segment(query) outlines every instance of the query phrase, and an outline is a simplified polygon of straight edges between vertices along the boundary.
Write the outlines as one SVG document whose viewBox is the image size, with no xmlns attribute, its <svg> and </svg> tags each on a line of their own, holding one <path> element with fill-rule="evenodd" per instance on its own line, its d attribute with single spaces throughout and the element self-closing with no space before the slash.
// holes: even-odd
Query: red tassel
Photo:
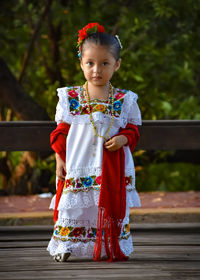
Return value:
<svg viewBox="0 0 200 280">
<path fill-rule="evenodd" d="M 93 256 L 94 261 L 100 261 L 101 259 L 102 247 L 102 243 L 104 240 L 106 254 L 107 255 L 107 259 L 105 259 L 109 262 L 120 261 L 125 261 L 129 258 L 125 256 L 121 250 L 119 243 L 119 236 L 121 232 L 121 229 L 122 225 L 120 222 L 114 221 L 110 218 L 108 218 L 103 208 L 100 208 L 98 212 L 97 230 Z"/>
</svg>

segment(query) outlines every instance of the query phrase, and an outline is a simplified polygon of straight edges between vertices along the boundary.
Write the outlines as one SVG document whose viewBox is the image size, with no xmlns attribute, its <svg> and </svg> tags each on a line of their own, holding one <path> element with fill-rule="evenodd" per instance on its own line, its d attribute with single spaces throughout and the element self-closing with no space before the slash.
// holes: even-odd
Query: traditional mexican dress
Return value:
<svg viewBox="0 0 200 280">
<path fill-rule="evenodd" d="M 53 234 L 47 249 L 53 256 L 59 253 L 69 252 L 78 257 L 83 257 L 92 258 L 96 239 L 98 208 L 99 197 L 101 185 L 102 162 L 104 138 L 94 137 L 93 128 L 89 117 L 84 87 L 82 86 L 77 86 L 73 87 L 57 88 L 59 100 L 57 106 L 55 119 L 57 123 L 65 122 L 70 125 L 66 143 L 66 169 L 67 171 L 65 185 L 58 206 L 59 213 L 57 222 L 55 224 Z M 133 246 L 129 223 L 129 207 L 141 207 L 140 199 L 135 187 L 135 177 L 134 164 L 131 152 L 129 146 L 124 146 L 125 160 L 126 202 L 126 213 L 119 238 L 120 247 L 123 253 L 127 256 L 133 252 Z M 120 127 L 125 128 L 128 123 L 137 125 L 141 125 L 141 116 L 137 101 L 138 95 L 131 91 L 113 88 L 114 100 L 113 106 L 114 110 L 114 121 L 109 133 L 110 138 L 119 132 Z M 98 134 L 104 135 L 110 125 L 112 117 L 111 107 L 112 109 L 112 98 L 110 93 L 109 98 L 103 101 L 96 99 L 90 101 L 90 108 Z M 50 208 L 54 210 L 55 204 L 55 195 L 51 202 Z M 102 256 L 106 254 L 102 249 Z"/>
</svg>

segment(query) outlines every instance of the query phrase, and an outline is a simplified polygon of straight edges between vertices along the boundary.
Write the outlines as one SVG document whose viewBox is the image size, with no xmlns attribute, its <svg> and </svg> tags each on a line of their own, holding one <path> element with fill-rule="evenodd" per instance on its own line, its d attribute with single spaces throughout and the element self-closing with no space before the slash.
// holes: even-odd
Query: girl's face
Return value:
<svg viewBox="0 0 200 280">
<path fill-rule="evenodd" d="M 86 80 L 90 83 L 95 86 L 106 86 L 112 77 L 114 72 L 118 70 L 120 66 L 121 60 L 116 61 L 113 55 L 109 50 L 109 47 L 105 46 L 98 45 L 93 43 L 85 43 L 87 44 L 84 48 L 82 55 L 81 62 L 81 67 L 84 73 Z"/>
</svg>

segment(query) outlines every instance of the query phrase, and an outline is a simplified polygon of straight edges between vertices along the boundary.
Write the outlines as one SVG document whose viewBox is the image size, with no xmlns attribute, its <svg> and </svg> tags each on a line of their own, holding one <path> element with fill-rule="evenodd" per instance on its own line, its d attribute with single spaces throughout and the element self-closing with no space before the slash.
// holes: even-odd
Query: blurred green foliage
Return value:
<svg viewBox="0 0 200 280">
<path fill-rule="evenodd" d="M 199 191 L 200 182 L 200 178 L 199 165 L 195 165 L 190 163 L 170 163 L 164 162 L 162 163 L 154 163 L 143 167 L 136 172 L 136 185 L 138 191 L 188 191 L 192 190 Z"/>
<path fill-rule="evenodd" d="M 41 106 L 45 107 L 51 119 L 54 119 L 56 103 L 57 103 L 56 88 L 61 86 L 82 84 L 84 80 L 79 64 L 76 47 L 77 39 L 77 31 L 89 22 L 98 22 L 106 27 L 107 32 L 119 35 L 123 48 L 121 52 L 122 64 L 120 69 L 113 78 L 112 82 L 115 87 L 130 89 L 139 94 L 139 103 L 143 119 L 200 119 L 200 16 L 200 0 L 136 0 L 132 1 L 128 0 L 93 0 L 59 0 L 53 1 L 47 16 L 43 21 L 33 48 L 31 52 L 31 57 L 22 80 L 22 85 L 26 92 L 32 96 Z M 16 1 L 0 1 L 0 23 L 1 27 L 0 46 L 0 54 L 5 60 L 16 77 L 18 77 L 21 70 L 23 58 L 26 52 L 36 26 L 45 7 L 46 1 L 35 0 L 31 1 L 20 0 Z M 154 163 L 148 163 L 148 167 L 138 173 L 139 178 L 136 182 L 140 189 L 149 190 L 153 188 L 170 190 L 179 189 L 186 190 L 195 187 L 199 181 L 195 181 L 193 176 L 197 175 L 197 166 L 180 164 Z M 19 153 L 11 161 L 17 162 Z M 45 168 L 38 162 L 38 168 Z"/>
<path fill-rule="evenodd" d="M 104 25 L 107 31 L 119 34 L 123 47 L 121 54 L 122 60 L 121 70 L 113 77 L 113 84 L 117 87 L 130 89 L 138 93 L 143 119 L 200 119 L 199 109 L 200 97 L 199 91 L 200 85 L 200 0 L 180 0 L 176 1 L 170 0 L 137 0 L 133 1 L 123 0 L 108 1 L 104 0 L 93 1 L 75 0 L 53 1 L 47 17 L 43 22 L 32 51 L 31 58 L 23 78 L 22 84 L 26 92 L 30 94 L 36 101 L 46 108 L 51 118 L 54 118 L 56 101 L 57 103 L 56 88 L 62 85 L 55 75 L 51 77 L 47 70 L 59 69 L 66 85 L 80 84 L 84 82 L 83 76 L 79 66 L 76 49 L 77 37 L 77 31 L 89 22 L 98 22 Z M 24 54 L 31 39 L 34 29 L 38 22 L 47 1 L 29 1 L 21 0 L 15 1 L 0 1 L 0 22 L 1 26 L 0 47 L 0 54 L 6 61 L 17 78 L 19 74 Z M 55 63 L 55 47 L 59 53 Z M 56 33 L 56 41 L 53 37 L 52 32 Z"/>
</svg>

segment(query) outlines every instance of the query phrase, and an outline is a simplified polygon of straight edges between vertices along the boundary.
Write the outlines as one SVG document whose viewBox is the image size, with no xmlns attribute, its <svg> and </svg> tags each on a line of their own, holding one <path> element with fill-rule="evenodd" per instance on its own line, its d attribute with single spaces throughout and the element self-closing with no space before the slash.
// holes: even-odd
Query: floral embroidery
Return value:
<svg viewBox="0 0 200 280">
<path fill-rule="evenodd" d="M 64 236 L 68 235 L 70 231 L 68 227 L 64 227 L 66 228 L 62 228 L 60 233 L 63 237 Z"/>
<path fill-rule="evenodd" d="M 130 224 L 126 224 L 125 227 L 125 229 L 126 233 L 130 232 Z"/>
<path fill-rule="evenodd" d="M 82 107 L 82 110 L 83 114 L 89 114 L 88 106 L 87 105 L 84 107 Z M 92 113 L 93 109 L 93 108 L 90 104 L 90 110 Z"/>
<path fill-rule="evenodd" d="M 101 183 L 101 176 L 97 176 L 99 177 L 95 177 L 97 178 L 95 179 L 97 184 L 100 185 Z"/>
<path fill-rule="evenodd" d="M 81 192 L 79 191 L 87 192 L 91 190 L 95 190 L 99 191 L 101 186 L 101 176 L 97 176 L 93 175 L 95 176 L 84 177 L 74 178 L 70 178 L 66 179 L 63 191 L 63 193 L 73 192 L 74 193 Z M 131 185 L 132 185 L 133 181 L 133 177 L 132 176 L 129 176 L 125 177 L 126 186 Z"/>
<path fill-rule="evenodd" d="M 90 177 L 86 177 L 84 181 L 83 180 L 83 185 L 86 187 L 91 186 L 93 183 L 93 179 Z"/>
<path fill-rule="evenodd" d="M 70 114 L 75 115 L 80 115 L 89 114 L 88 109 L 88 107 L 86 103 L 86 99 L 84 98 L 84 94 L 83 87 L 70 87 L 65 89 L 68 95 L 68 99 L 70 107 Z M 96 112 L 100 112 L 107 115 L 111 115 L 111 99 L 109 96 L 109 99 L 104 101 L 98 100 L 96 99 L 91 101 L 90 111 L 94 113 Z M 127 91 L 128 90 L 116 89 L 114 91 L 114 101 L 113 105 L 114 113 L 114 117 L 119 117 L 121 113 L 122 106 L 124 101 L 125 93 L 126 95 Z"/>
<path fill-rule="evenodd" d="M 74 90 L 70 90 L 68 93 L 69 96 L 73 98 L 77 97 L 78 95 L 78 93 Z"/>
<path fill-rule="evenodd" d="M 94 107 L 95 111 L 98 111 L 103 112 L 107 109 L 106 108 L 103 104 L 98 104 Z"/>
<path fill-rule="evenodd" d="M 65 183 L 67 188 L 68 187 L 71 185 L 71 180 L 67 179 Z"/>
<path fill-rule="evenodd" d="M 121 110 L 122 104 L 120 101 L 116 101 L 113 103 L 113 107 L 115 111 L 117 111 Z"/>
<path fill-rule="evenodd" d="M 125 93 L 120 92 L 116 95 L 115 96 L 115 97 L 118 101 L 118 99 L 122 99 L 124 97 Z"/>
<path fill-rule="evenodd" d="M 89 228 L 87 231 L 87 238 L 91 238 L 96 236 L 96 230 L 93 228 Z"/>
<path fill-rule="evenodd" d="M 130 177 L 125 177 L 125 181 L 126 185 L 127 185 L 131 184 L 132 186 L 132 176 L 128 176 Z"/>
<path fill-rule="evenodd" d="M 83 234 L 83 228 L 74 228 L 72 232 L 72 234 L 76 237 L 77 237 Z"/>
<path fill-rule="evenodd" d="M 79 106 L 79 102 L 75 99 L 71 99 L 70 102 L 70 108 L 75 109 L 77 109 Z"/>
<path fill-rule="evenodd" d="M 54 239 L 59 239 L 62 241 L 82 242 L 86 242 L 93 241 L 95 242 L 96 238 L 97 228 L 91 227 L 85 228 L 87 227 L 73 227 L 71 226 L 65 227 L 58 225 L 57 224 L 54 228 L 54 232 L 53 235 Z M 130 226 L 129 224 L 125 224 L 123 228 L 119 237 L 119 239 L 127 239 L 130 235 Z"/>
</svg>

